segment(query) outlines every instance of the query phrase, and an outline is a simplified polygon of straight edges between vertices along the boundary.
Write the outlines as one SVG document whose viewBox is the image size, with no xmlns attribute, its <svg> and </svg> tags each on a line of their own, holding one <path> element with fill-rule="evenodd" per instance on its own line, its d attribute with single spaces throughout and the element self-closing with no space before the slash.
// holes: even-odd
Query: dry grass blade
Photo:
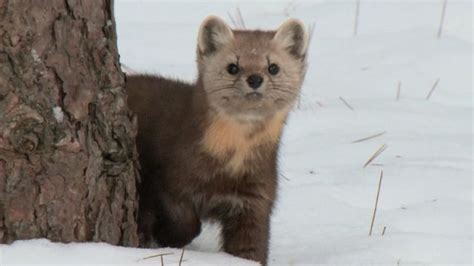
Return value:
<svg viewBox="0 0 474 266">
<path fill-rule="evenodd" d="M 145 260 L 158 257 L 162 257 L 168 255 L 172 255 L 175 253 L 170 252 L 168 253 L 164 253 L 148 256 L 143 258 L 140 260 Z"/>
<path fill-rule="evenodd" d="M 375 205 L 372 218 L 369 232 L 369 236 L 371 236 L 375 219 L 378 203 L 380 192 L 381 186 L 383 175 L 383 171 L 381 171 L 379 181 L 377 193 L 376 198 Z"/>
<path fill-rule="evenodd" d="M 246 28 L 242 14 L 239 7 L 237 7 L 238 21 L 239 19 L 240 25 L 243 28 L 241 29 L 245 29 Z"/>
<path fill-rule="evenodd" d="M 310 25 L 309 23 L 308 30 L 309 38 L 308 43 L 308 47 L 310 46 L 314 35 L 315 23 L 311 23 Z"/>
<path fill-rule="evenodd" d="M 384 164 L 382 163 L 373 163 L 370 165 L 375 166 L 384 166 Z"/>
<path fill-rule="evenodd" d="M 401 88 L 401 81 L 398 81 L 397 95 L 396 98 L 397 102 L 400 98 Z"/>
<path fill-rule="evenodd" d="M 426 98 L 426 100 L 429 100 L 431 96 L 438 84 L 440 80 L 440 78 L 438 78 L 433 85 L 429 93 Z"/>
<path fill-rule="evenodd" d="M 354 28 L 353 35 L 356 36 L 358 31 L 359 12 L 360 8 L 360 0 L 357 0 L 356 2 L 356 6 L 354 22 Z"/>
<path fill-rule="evenodd" d="M 382 231 L 382 235 L 383 237 L 386 231 L 386 227 L 385 225 Z"/>
<path fill-rule="evenodd" d="M 372 139 L 383 135 L 387 132 L 385 131 L 378 133 L 364 138 L 356 140 L 350 143 L 357 143 Z"/>
<path fill-rule="evenodd" d="M 340 97 L 338 98 L 350 109 L 354 111 L 354 109 L 344 98 Z"/>
<path fill-rule="evenodd" d="M 280 176 L 284 178 L 285 180 L 290 181 L 290 179 L 284 175 L 280 173 Z"/>
<path fill-rule="evenodd" d="M 438 40 L 441 37 L 444 21 L 446 8 L 447 4 L 447 0 L 444 0 L 443 3 L 441 17 L 440 23 L 437 36 Z"/>
<path fill-rule="evenodd" d="M 181 254 L 179 262 L 179 266 L 181 266 L 183 261 L 184 251 L 185 253 L 185 248 L 183 248 Z"/>
<path fill-rule="evenodd" d="M 232 15 L 228 12 L 227 13 L 227 14 L 232 23 L 234 27 L 234 28 L 238 28 L 238 26 Z"/>
<path fill-rule="evenodd" d="M 363 168 L 367 167 L 370 163 L 382 153 L 388 146 L 389 145 L 383 144 L 368 160 L 364 165 Z"/>
<path fill-rule="evenodd" d="M 284 9 L 283 12 L 286 15 L 284 16 L 290 17 L 290 11 L 294 11 L 298 5 L 297 1 L 295 0 L 291 1 L 290 1 Z"/>
</svg>

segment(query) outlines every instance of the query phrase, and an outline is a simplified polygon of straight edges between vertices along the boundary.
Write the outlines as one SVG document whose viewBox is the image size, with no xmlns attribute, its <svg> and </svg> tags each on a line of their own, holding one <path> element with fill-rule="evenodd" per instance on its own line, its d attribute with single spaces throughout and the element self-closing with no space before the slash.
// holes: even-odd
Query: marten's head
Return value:
<svg viewBox="0 0 474 266">
<path fill-rule="evenodd" d="M 296 19 L 289 19 L 275 31 L 261 31 L 233 30 L 220 18 L 213 16 L 208 16 L 201 25 L 198 38 L 197 58 L 199 73 L 199 78 L 203 85 L 207 98 L 212 108 L 227 115 L 243 121 L 260 120 L 270 117 L 279 112 L 284 112 L 288 111 L 297 98 L 303 81 L 306 69 L 306 55 L 308 43 L 308 33 L 303 23 Z"/>
</svg>

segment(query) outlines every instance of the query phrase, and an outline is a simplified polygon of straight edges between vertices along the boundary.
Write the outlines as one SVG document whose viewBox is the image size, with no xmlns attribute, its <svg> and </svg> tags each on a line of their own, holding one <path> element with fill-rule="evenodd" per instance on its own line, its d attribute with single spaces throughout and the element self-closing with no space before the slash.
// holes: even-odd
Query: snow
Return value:
<svg viewBox="0 0 474 266">
<path fill-rule="evenodd" d="M 436 38 L 441 14 L 442 1 L 367 1 L 361 0 L 358 35 L 353 36 L 355 2 L 345 1 L 224 1 L 220 2 L 202 1 L 116 1 L 116 15 L 121 61 L 130 69 L 191 80 L 196 77 L 195 56 L 196 34 L 201 21 L 208 14 L 218 15 L 229 21 L 228 13 L 233 14 L 240 8 L 247 28 L 275 29 L 289 14 L 315 26 L 309 54 L 309 67 L 300 105 L 292 113 L 285 132 L 280 157 L 280 192 L 272 223 L 270 265 L 334 264 L 345 265 L 472 264 L 473 199 L 472 194 L 472 143 L 473 139 L 472 50 L 472 3 L 468 1 L 448 1 L 441 40 Z M 159 263 L 159 258 L 137 261 L 149 255 L 170 252 L 175 254 L 164 257 L 166 265 L 176 265 L 181 251 L 169 249 L 148 250 L 114 247 L 104 244 L 54 244 L 45 240 L 17 241 L 12 246 L 0 245 L 0 265 L 20 263 L 66 264 L 72 262 L 83 265 L 117 263 L 127 264 Z M 248 265 L 252 263 L 221 253 L 210 252 L 216 241 L 206 226 L 206 233 L 186 249 L 184 265 L 214 264 L 219 265 Z M 368 236 L 381 169 L 384 173 L 377 212 L 372 236 Z M 372 154 L 385 143 L 389 147 L 366 167 L 362 167 Z M 382 136 L 356 143 L 351 142 L 385 131 Z M 438 78 L 438 83 L 429 100 L 425 99 Z M 396 100 L 398 82 L 402 83 L 400 99 Z M 350 109 L 341 102 L 340 96 L 355 109 Z"/>
<path fill-rule="evenodd" d="M 61 107 L 60 106 L 57 106 L 53 107 L 53 114 L 56 120 L 56 121 L 61 122 L 63 122 L 64 116 L 64 112 L 63 112 Z"/>
<path fill-rule="evenodd" d="M 3 260 L 0 260 L 0 265 L 42 265 L 46 266 L 55 265 L 92 265 L 96 266 L 103 265 L 122 265 L 126 266 L 141 265 L 157 265 L 161 263 L 161 258 L 157 255 L 163 254 L 163 265 L 178 265 L 181 258 L 182 250 L 169 248 L 155 249 L 157 250 L 132 248 L 118 247 L 103 243 L 85 243 L 65 244 L 53 243 L 44 239 L 39 240 L 17 241 L 9 246 L 3 245 L 0 251 L 0 257 L 3 252 Z M 185 250 L 183 256 L 182 265 L 221 265 L 225 264 L 241 266 L 257 265 L 257 264 L 222 253 L 206 253 L 189 250 Z"/>
</svg>

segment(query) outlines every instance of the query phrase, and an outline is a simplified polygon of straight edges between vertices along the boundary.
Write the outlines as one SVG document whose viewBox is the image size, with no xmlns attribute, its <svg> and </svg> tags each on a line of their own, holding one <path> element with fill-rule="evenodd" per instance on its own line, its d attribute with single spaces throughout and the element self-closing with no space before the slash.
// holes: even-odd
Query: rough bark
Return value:
<svg viewBox="0 0 474 266">
<path fill-rule="evenodd" d="M 27 0 L 17 1 L 0 0 L 0 243 L 9 243 L 17 239 L 44 238 L 62 242 L 81 241 L 101 241 L 119 245 L 134 246 L 138 244 L 136 220 L 137 205 L 136 182 L 138 176 L 137 157 L 135 145 L 136 123 L 126 106 L 123 75 L 120 68 L 116 37 L 112 0 Z"/>
</svg>

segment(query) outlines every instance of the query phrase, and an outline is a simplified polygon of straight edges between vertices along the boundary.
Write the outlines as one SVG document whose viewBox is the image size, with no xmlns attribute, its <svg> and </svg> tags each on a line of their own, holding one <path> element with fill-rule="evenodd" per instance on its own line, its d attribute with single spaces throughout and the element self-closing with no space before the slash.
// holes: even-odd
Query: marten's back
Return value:
<svg viewBox="0 0 474 266">
<path fill-rule="evenodd" d="M 162 156 L 162 152 L 172 149 L 171 145 L 176 142 L 177 137 L 183 129 L 183 123 L 192 114 L 189 114 L 194 85 L 179 81 L 151 75 L 134 75 L 127 76 L 126 85 L 126 89 L 128 97 L 128 107 L 137 115 L 138 123 L 138 128 L 137 145 L 141 158 L 152 158 L 157 159 Z M 142 161 L 142 167 L 148 168 L 147 162 Z M 150 164 L 156 163 L 150 161 Z"/>
<path fill-rule="evenodd" d="M 172 118 L 174 120 L 183 114 L 191 102 L 192 93 L 194 86 L 191 84 L 158 76 L 146 75 L 133 75 L 131 76 L 127 76 L 126 87 L 128 98 L 128 106 L 139 116 L 146 120 L 155 118 L 156 116 L 160 116 L 161 120 L 166 120 Z M 150 110 L 154 110 L 151 114 Z"/>
</svg>

